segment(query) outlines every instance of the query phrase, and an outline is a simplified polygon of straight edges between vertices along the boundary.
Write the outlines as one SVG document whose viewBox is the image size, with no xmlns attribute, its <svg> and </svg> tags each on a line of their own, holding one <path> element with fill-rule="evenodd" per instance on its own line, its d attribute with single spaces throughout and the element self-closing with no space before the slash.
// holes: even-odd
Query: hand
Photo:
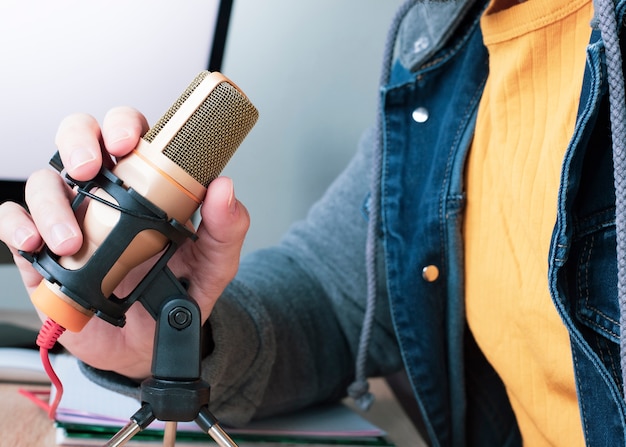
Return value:
<svg viewBox="0 0 626 447">
<path fill-rule="evenodd" d="M 249 216 L 245 207 L 235 198 L 232 180 L 220 176 L 209 185 L 201 211 L 201 222 L 197 230 L 198 240 L 185 242 L 170 259 L 169 266 L 175 275 L 189 279 L 189 293 L 199 303 L 204 322 L 208 317 L 217 299 L 237 271 L 242 244 L 249 225 Z M 29 294 L 40 284 L 42 278 L 27 261 L 17 254 L 17 250 L 38 251 L 44 243 L 59 256 L 72 255 L 78 251 L 83 241 L 80 227 L 71 208 L 72 192 L 59 175 L 50 170 L 35 172 L 28 180 L 25 195 L 30 214 L 17 204 L 8 201 L 0 206 L 0 238 L 11 250 Z M 103 163 L 108 166 L 114 165 L 111 156 L 119 158 L 131 152 L 148 126 L 144 117 L 133 108 L 116 108 L 106 115 L 101 129 L 93 117 L 82 114 L 73 115 L 63 120 L 57 132 L 56 143 L 68 174 L 76 180 L 88 180 L 95 176 Z M 59 340 L 70 352 L 85 362 L 97 368 L 114 371 L 132 378 L 141 379 L 149 376 L 152 353 L 154 321 L 140 304 L 136 302 L 126 314 L 127 322 L 124 328 L 113 326 L 98 318 L 92 318 L 85 328 L 77 334 L 66 331 Z M 136 281 L 130 278 L 134 272 L 117 287 L 116 295 L 125 296 Z"/>
</svg>

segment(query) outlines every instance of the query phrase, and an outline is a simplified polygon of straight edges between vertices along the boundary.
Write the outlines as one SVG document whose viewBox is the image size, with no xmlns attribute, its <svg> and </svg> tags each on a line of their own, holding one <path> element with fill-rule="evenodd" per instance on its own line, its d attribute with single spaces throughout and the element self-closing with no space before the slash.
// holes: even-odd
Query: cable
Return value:
<svg viewBox="0 0 626 447">
<path fill-rule="evenodd" d="M 56 391 L 54 400 L 50 405 L 48 412 L 50 419 L 55 419 L 56 411 L 63 393 L 63 386 L 60 380 L 56 374 L 50 361 L 49 352 L 54 346 L 61 335 L 65 332 L 65 328 L 60 325 L 48 317 L 40 329 L 36 342 L 40 349 L 40 355 L 43 367 Z"/>
</svg>

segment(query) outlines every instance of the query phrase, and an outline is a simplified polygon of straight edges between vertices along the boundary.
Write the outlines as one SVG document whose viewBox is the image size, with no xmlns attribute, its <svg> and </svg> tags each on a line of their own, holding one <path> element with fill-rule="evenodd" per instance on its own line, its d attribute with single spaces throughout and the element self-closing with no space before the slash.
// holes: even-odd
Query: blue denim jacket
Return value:
<svg viewBox="0 0 626 447">
<path fill-rule="evenodd" d="M 455 32 L 441 35 L 438 42 L 430 42 L 431 54 L 413 59 L 399 57 L 388 84 L 383 88 L 384 136 L 381 207 L 387 281 L 393 319 L 406 367 L 433 445 L 520 445 L 519 433 L 503 385 L 476 346 L 465 324 L 462 220 L 465 201 L 464 167 L 474 128 L 478 104 L 488 73 L 488 55 L 482 43 L 479 19 L 486 2 L 478 1 L 456 10 L 462 21 L 445 17 Z M 554 303 L 570 334 L 576 382 L 585 437 L 589 446 L 625 445 L 626 408 L 622 392 L 619 352 L 619 314 L 616 286 L 614 189 L 602 42 L 599 31 L 593 30 L 587 53 L 587 62 L 576 127 L 563 162 L 557 217 L 549 255 L 549 286 Z M 436 3 L 418 2 L 414 8 L 431 17 L 435 13 Z M 422 49 L 417 42 L 428 43 L 416 28 L 413 42 Z M 424 276 L 424 269 L 436 269 L 437 278 Z M 618 10 L 622 11 L 626 1 L 620 0 Z M 415 121 L 412 117 L 414 111 L 419 115 Z"/>
</svg>

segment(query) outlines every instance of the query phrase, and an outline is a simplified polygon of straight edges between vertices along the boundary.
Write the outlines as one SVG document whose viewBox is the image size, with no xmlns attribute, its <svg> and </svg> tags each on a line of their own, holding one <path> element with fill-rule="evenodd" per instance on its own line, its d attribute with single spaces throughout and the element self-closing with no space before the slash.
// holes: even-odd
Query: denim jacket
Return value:
<svg viewBox="0 0 626 447">
<path fill-rule="evenodd" d="M 478 104 L 488 73 L 488 55 L 482 43 L 479 20 L 485 1 L 456 10 L 463 18 L 455 23 L 448 14 L 444 19 L 453 24 L 455 32 L 444 35 L 435 51 L 425 57 L 401 57 L 382 92 L 384 108 L 384 141 L 381 208 L 387 279 L 390 304 L 403 358 L 433 445 L 518 445 L 521 441 L 503 385 L 479 351 L 468 330 L 464 316 L 462 220 L 465 201 L 464 168 L 474 128 Z M 587 446 L 625 445 L 626 409 L 622 391 L 619 349 L 619 313 L 616 288 L 615 218 L 613 178 L 605 69 L 603 65 L 603 44 L 598 30 L 593 30 L 587 52 L 587 62 L 575 129 L 563 161 L 555 225 L 549 254 L 549 286 L 553 301 L 569 332 L 581 415 Z M 415 48 L 423 48 L 428 40 L 420 29 L 413 30 Z M 428 15 L 436 14 L 437 3 L 418 2 L 414 9 L 429 9 Z M 625 2 L 621 0 L 617 10 L 622 10 Z"/>
</svg>

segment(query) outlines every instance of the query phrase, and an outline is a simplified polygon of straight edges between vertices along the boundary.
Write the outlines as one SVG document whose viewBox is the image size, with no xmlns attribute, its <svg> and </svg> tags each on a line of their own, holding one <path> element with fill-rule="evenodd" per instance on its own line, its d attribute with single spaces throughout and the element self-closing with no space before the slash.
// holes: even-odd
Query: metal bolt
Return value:
<svg viewBox="0 0 626 447">
<path fill-rule="evenodd" d="M 184 329 L 190 325 L 192 321 L 192 316 L 191 312 L 187 309 L 183 307 L 176 307 L 169 312 L 168 317 L 169 324 L 174 328 L 180 330 Z"/>
</svg>

